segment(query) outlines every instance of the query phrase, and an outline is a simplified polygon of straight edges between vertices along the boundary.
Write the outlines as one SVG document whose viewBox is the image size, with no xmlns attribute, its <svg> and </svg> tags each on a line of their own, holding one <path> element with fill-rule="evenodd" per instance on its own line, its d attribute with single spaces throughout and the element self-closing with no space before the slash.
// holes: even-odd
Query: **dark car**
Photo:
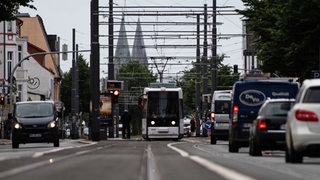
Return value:
<svg viewBox="0 0 320 180">
<path fill-rule="evenodd" d="M 19 148 L 19 144 L 44 142 L 47 143 L 53 143 L 55 147 L 59 147 L 59 119 L 57 116 L 54 101 L 28 101 L 26 102 L 19 102 L 15 104 L 13 115 L 12 140 L 12 148 Z"/>
<path fill-rule="evenodd" d="M 254 120 L 252 125 L 250 129 L 249 144 L 249 154 L 253 156 L 262 156 L 262 150 L 285 150 L 285 126 L 288 112 L 293 105 L 295 101 L 294 99 L 270 99 L 266 100 L 259 110 L 257 118 Z"/>
</svg>

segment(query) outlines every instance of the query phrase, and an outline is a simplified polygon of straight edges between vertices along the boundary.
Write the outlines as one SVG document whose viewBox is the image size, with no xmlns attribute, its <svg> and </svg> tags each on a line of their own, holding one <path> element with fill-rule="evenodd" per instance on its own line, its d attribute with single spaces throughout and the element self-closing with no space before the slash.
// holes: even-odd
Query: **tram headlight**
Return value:
<svg viewBox="0 0 320 180">
<path fill-rule="evenodd" d="M 176 124 L 176 121 L 171 121 L 171 124 L 174 125 Z"/>
<path fill-rule="evenodd" d="M 151 125 L 155 125 L 155 121 L 151 121 Z"/>
</svg>

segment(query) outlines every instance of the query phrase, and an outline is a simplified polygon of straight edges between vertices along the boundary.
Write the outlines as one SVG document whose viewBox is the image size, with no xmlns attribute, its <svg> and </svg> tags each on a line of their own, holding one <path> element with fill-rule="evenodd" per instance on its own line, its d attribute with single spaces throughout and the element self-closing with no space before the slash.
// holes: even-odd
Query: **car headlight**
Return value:
<svg viewBox="0 0 320 180">
<path fill-rule="evenodd" d="M 21 129 L 22 127 L 19 123 L 15 123 L 13 127 L 16 129 Z"/>
<path fill-rule="evenodd" d="M 174 125 L 176 124 L 176 121 L 171 121 L 171 124 Z"/>
<path fill-rule="evenodd" d="M 155 125 L 155 121 L 151 121 L 151 125 Z"/>
<path fill-rule="evenodd" d="M 56 121 L 52 121 L 48 124 L 48 128 L 55 128 L 56 126 Z"/>
</svg>

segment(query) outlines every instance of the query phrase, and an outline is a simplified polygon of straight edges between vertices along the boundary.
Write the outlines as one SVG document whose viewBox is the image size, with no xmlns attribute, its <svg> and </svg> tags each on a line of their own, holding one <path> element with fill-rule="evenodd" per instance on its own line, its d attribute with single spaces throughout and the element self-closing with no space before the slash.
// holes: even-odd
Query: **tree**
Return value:
<svg viewBox="0 0 320 180">
<path fill-rule="evenodd" d="M 144 87 L 148 87 L 150 82 L 156 82 L 156 77 L 152 75 L 152 72 L 148 70 L 147 66 L 144 65 L 132 60 L 128 64 L 120 66 L 118 80 L 123 81 L 124 81 L 127 86 L 127 92 L 126 92 L 129 102 L 124 102 L 129 104 L 129 108 L 132 115 L 132 119 L 131 124 L 132 122 L 133 135 L 137 134 L 141 134 L 141 125 L 142 111 L 141 106 L 137 103 L 139 102 L 139 98 L 143 93 L 143 91 Z M 123 108 L 124 103 L 120 103 L 122 111 L 123 113 L 124 106 Z M 122 95 L 122 99 L 124 99 L 124 93 L 120 93 L 120 98 Z M 135 103 L 130 103 L 133 102 Z"/>
<path fill-rule="evenodd" d="M 90 92 L 90 69 L 88 64 L 84 58 L 83 59 L 83 55 L 79 55 L 78 63 L 79 73 L 79 111 L 85 113 L 89 113 L 91 95 Z M 72 69 L 69 70 L 69 71 L 64 74 L 64 77 L 61 83 L 61 98 L 64 103 L 65 108 L 65 114 L 69 114 L 71 111 L 71 101 L 72 81 Z"/>
<path fill-rule="evenodd" d="M 184 75 L 181 78 L 181 82 L 178 82 L 180 83 L 183 90 L 184 98 L 184 107 L 185 113 L 190 112 L 195 108 L 196 104 L 196 99 L 195 92 L 196 94 L 195 86 L 197 74 L 196 73 L 196 66 L 194 63 L 193 66 L 190 70 L 186 71 L 184 71 Z M 233 84 L 237 80 L 238 74 L 234 74 L 232 70 L 233 67 L 228 65 L 223 65 L 224 55 L 220 55 L 222 56 L 218 56 L 217 61 L 217 90 L 220 90 L 231 89 Z M 208 85 L 210 88 L 211 84 L 211 71 L 208 71 Z M 202 87 L 201 90 L 199 91 L 202 91 Z M 202 74 L 202 72 L 199 73 Z M 199 80 L 202 81 L 202 79 Z M 210 92 L 210 90 L 207 91 Z"/>
<path fill-rule="evenodd" d="M 0 3 L 0 21 L 15 20 L 16 16 L 17 13 L 20 6 L 28 7 L 33 9 L 37 9 L 32 5 L 30 3 L 34 1 L 32 0 L 1 0 Z"/>
<path fill-rule="evenodd" d="M 247 8 L 238 12 L 244 16 L 248 28 L 254 32 L 255 38 L 255 46 L 258 51 L 257 57 L 262 63 L 261 69 L 266 72 L 276 73 L 281 76 L 294 76 L 298 77 L 302 80 L 310 77 L 311 70 L 318 69 L 319 67 L 320 17 L 320 1 L 308 0 L 303 1 L 297 0 L 242 0 Z"/>
</svg>

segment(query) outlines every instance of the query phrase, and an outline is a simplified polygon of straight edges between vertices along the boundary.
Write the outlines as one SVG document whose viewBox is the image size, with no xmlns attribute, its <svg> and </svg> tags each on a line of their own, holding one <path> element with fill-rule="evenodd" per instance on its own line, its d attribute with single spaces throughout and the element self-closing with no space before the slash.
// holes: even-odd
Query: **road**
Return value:
<svg viewBox="0 0 320 180">
<path fill-rule="evenodd" d="M 320 175 L 319 167 L 320 165 L 320 158 L 304 158 L 304 164 L 286 164 L 284 161 L 284 152 L 280 151 L 268 152 L 264 152 L 263 157 L 252 157 L 248 155 L 248 148 L 241 148 L 239 153 L 228 153 L 228 141 L 218 141 L 217 145 L 210 145 L 208 138 L 198 137 L 192 138 L 185 138 L 179 141 L 162 140 L 158 141 L 130 140 L 110 139 L 106 141 L 93 142 L 89 141 L 69 140 L 61 140 L 59 148 L 55 148 L 50 144 L 32 144 L 20 145 L 20 149 L 11 149 L 11 145 L 0 145 L 0 179 L 14 180 L 19 179 L 49 180 L 54 179 L 85 179 L 152 180 L 173 179 L 177 180 L 196 179 L 240 179 L 244 180 L 261 179 L 287 179 L 294 180 L 303 179 L 314 180 L 319 179 Z"/>
</svg>

